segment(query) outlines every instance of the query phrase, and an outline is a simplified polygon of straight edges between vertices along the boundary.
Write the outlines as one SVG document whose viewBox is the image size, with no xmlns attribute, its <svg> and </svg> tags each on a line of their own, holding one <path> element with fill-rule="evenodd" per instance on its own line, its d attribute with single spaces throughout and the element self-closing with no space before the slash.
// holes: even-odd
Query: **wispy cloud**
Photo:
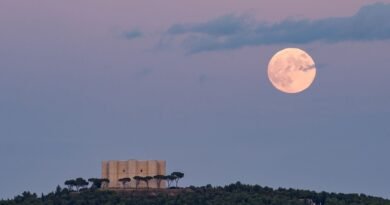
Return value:
<svg viewBox="0 0 390 205">
<path fill-rule="evenodd" d="M 208 76 L 205 74 L 201 74 L 200 76 L 199 74 L 198 81 L 201 85 L 202 84 L 204 83 L 208 80 Z"/>
<path fill-rule="evenodd" d="M 136 29 L 134 30 L 132 30 L 124 33 L 124 37 L 129 40 L 130 40 L 142 37 L 143 35 L 144 34 L 140 31 Z"/>
<path fill-rule="evenodd" d="M 139 70 L 135 73 L 135 76 L 140 79 L 143 78 L 145 78 L 152 74 L 153 71 L 152 68 L 147 68 L 145 67 Z"/>
<path fill-rule="evenodd" d="M 215 36 L 228 35 L 233 35 L 241 32 L 248 29 L 251 25 L 250 21 L 251 17 L 250 15 L 236 16 L 231 14 L 216 18 L 206 23 L 192 24 L 177 24 L 168 29 L 168 34 L 179 35 L 177 34 L 194 33 L 202 33 Z"/>
<path fill-rule="evenodd" d="M 355 15 L 347 17 L 328 18 L 317 20 L 286 20 L 276 23 L 262 23 L 258 22 L 248 15 L 239 16 L 235 15 L 227 15 L 203 23 L 189 24 L 180 24 L 174 25 L 167 30 L 166 34 L 175 37 L 179 37 L 181 43 L 188 53 L 196 53 L 208 51 L 235 49 L 247 46 L 267 45 L 288 43 L 299 44 L 303 44 L 318 41 L 331 42 L 385 40 L 390 39 L 390 4 L 378 3 L 362 7 Z"/>
</svg>

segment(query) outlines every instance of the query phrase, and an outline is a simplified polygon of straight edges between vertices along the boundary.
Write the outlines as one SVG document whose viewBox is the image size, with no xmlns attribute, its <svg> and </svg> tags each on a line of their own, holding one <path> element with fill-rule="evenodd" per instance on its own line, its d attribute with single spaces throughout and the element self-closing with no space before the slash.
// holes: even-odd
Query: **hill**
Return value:
<svg viewBox="0 0 390 205">
<path fill-rule="evenodd" d="M 9 200 L 4 200 L 0 201 L 0 205 L 390 205 L 390 201 L 382 198 L 369 196 L 362 194 L 346 194 L 338 193 L 316 192 L 304 190 L 288 189 L 278 188 L 280 189 L 274 189 L 257 185 L 245 185 L 238 182 L 222 187 L 213 187 L 209 185 L 201 187 L 189 187 L 184 189 L 164 190 L 142 190 L 120 191 L 104 191 L 93 189 L 86 189 L 80 192 L 69 192 L 68 190 L 57 187 L 56 191 L 39 197 L 34 193 L 26 192 Z"/>
</svg>

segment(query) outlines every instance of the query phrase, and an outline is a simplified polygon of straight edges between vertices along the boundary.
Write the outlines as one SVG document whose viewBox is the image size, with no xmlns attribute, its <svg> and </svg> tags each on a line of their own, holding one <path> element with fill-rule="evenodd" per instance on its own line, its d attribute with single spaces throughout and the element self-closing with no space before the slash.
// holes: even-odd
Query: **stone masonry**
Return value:
<svg viewBox="0 0 390 205">
<path fill-rule="evenodd" d="M 166 175 L 166 162 L 162 160 L 148 160 L 144 161 L 134 160 L 121 161 L 114 160 L 102 161 L 102 178 L 106 178 L 110 180 L 110 183 L 108 184 L 108 188 L 122 188 L 122 184 L 117 180 L 128 177 L 131 178 L 131 182 L 126 186 L 129 188 L 135 188 L 136 184 L 133 178 L 135 176 L 140 176 L 144 177 L 147 176 Z M 149 182 L 149 188 L 158 188 L 157 183 L 154 179 Z M 140 182 L 138 188 L 146 188 L 146 183 L 144 182 Z M 166 188 L 166 181 L 162 181 L 159 188 Z"/>
</svg>

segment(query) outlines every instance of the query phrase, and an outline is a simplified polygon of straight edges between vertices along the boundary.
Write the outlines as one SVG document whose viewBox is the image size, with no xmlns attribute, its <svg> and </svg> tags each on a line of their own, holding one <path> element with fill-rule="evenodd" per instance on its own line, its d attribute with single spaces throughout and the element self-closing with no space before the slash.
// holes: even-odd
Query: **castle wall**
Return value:
<svg viewBox="0 0 390 205">
<path fill-rule="evenodd" d="M 155 176 L 157 175 L 159 171 L 158 168 L 158 164 L 156 160 L 151 160 L 153 161 L 148 161 L 148 175 L 151 176 Z M 156 188 L 158 188 L 155 179 L 154 179 L 149 182 L 149 187 Z"/>
<path fill-rule="evenodd" d="M 128 165 L 126 161 L 119 161 L 118 164 L 118 179 L 124 178 L 128 177 Z"/>
<path fill-rule="evenodd" d="M 147 176 L 166 175 L 166 162 L 162 160 L 151 160 L 143 161 L 135 160 L 121 161 L 112 160 L 108 161 L 102 161 L 102 178 L 106 178 L 110 180 L 110 182 L 108 185 L 109 188 L 122 188 L 122 184 L 117 180 L 127 177 L 131 178 L 131 182 L 127 186 L 127 188 L 135 188 L 136 184 L 135 180 L 132 178 L 135 176 L 140 176 L 144 177 Z M 157 183 L 154 179 L 149 181 L 149 188 L 158 188 Z M 147 186 L 145 182 L 140 182 L 138 188 L 146 188 Z M 166 184 L 164 181 L 160 183 L 160 188 L 166 188 Z"/>
<path fill-rule="evenodd" d="M 109 177 L 108 179 L 110 180 L 109 187 L 117 187 L 118 185 L 118 161 L 109 161 L 108 164 L 108 177 Z"/>
<path fill-rule="evenodd" d="M 102 164 L 102 178 L 108 178 L 108 162 L 107 161 L 103 161 Z"/>
<path fill-rule="evenodd" d="M 158 165 L 158 175 L 164 175 L 164 177 L 167 173 L 166 172 L 166 161 L 162 160 L 158 160 L 160 161 L 157 161 Z M 167 182 L 163 180 L 162 182 L 161 180 L 160 187 L 161 188 L 166 188 L 167 186 Z"/>
<path fill-rule="evenodd" d="M 138 171 L 137 165 L 137 161 L 135 160 L 129 160 L 127 164 L 128 168 L 128 175 L 129 177 L 132 176 L 137 176 L 137 169 Z M 136 185 L 136 184 L 135 180 L 131 177 L 130 186 L 131 187 L 135 187 Z"/>
</svg>

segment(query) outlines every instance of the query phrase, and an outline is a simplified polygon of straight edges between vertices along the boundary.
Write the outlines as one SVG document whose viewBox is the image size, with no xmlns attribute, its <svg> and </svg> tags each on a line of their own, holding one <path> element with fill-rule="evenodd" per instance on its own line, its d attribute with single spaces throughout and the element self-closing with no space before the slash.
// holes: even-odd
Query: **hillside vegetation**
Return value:
<svg viewBox="0 0 390 205">
<path fill-rule="evenodd" d="M 71 192 L 58 186 L 55 191 L 46 195 L 38 196 L 29 192 L 26 192 L 9 200 L 4 200 L 0 201 L 0 205 L 92 205 L 390 205 L 390 201 L 382 198 L 369 196 L 362 194 L 340 194 L 323 192 L 319 193 L 311 191 L 290 189 L 274 189 L 257 185 L 244 185 L 239 182 L 222 187 L 213 187 L 209 185 L 202 187 L 191 187 L 179 190 L 177 189 L 161 191 L 154 189 L 147 190 L 109 191 L 104 191 L 92 188 L 80 190 L 80 192 Z"/>
</svg>

